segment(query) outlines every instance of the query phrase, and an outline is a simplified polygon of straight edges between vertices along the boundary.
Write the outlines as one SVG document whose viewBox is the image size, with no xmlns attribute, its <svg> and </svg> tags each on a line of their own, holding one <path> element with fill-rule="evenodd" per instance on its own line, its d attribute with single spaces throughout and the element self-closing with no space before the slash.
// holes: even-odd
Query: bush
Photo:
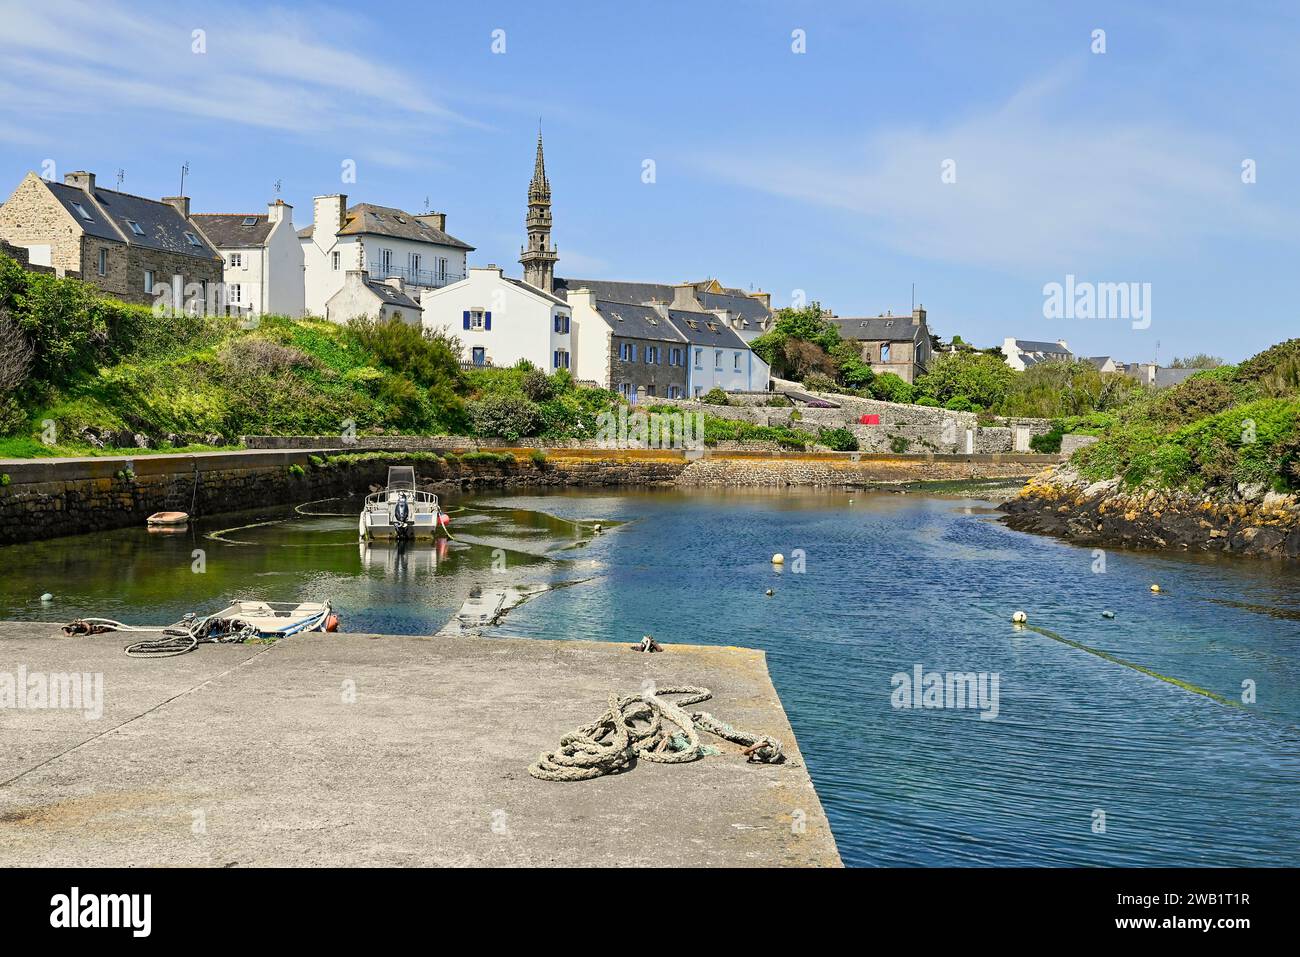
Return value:
<svg viewBox="0 0 1300 957">
<path fill-rule="evenodd" d="M 815 392 L 835 393 L 837 386 L 835 380 L 828 375 L 820 372 L 812 372 L 805 376 L 803 383 L 806 389 Z"/>
<path fill-rule="evenodd" d="M 907 452 L 910 446 L 910 442 L 904 436 L 891 436 L 890 446 L 892 451 L 897 454 L 903 454 Z"/>
<path fill-rule="evenodd" d="M 920 406 L 931 407 L 939 407 L 940 405 L 938 400 L 931 396 L 924 395 L 916 399 L 915 404 Z"/>
<path fill-rule="evenodd" d="M 957 352 L 943 354 L 933 359 L 927 371 L 918 377 L 916 384 L 919 393 L 932 397 L 947 408 L 954 408 L 948 403 L 957 398 L 962 398 L 973 407 L 992 407 L 1004 401 L 1017 375 L 1002 358 L 981 352 Z"/>
<path fill-rule="evenodd" d="M 315 361 L 300 349 L 265 339 L 248 336 L 228 341 L 219 354 L 220 361 L 234 372 L 251 375 L 276 376 L 294 369 L 311 368 Z"/>
<path fill-rule="evenodd" d="M 492 395 L 470 402 L 468 406 L 469 417 L 475 434 L 485 437 L 500 437 L 509 441 L 515 441 L 523 437 L 537 435 L 543 424 L 542 412 L 537 404 L 525 398 L 501 394 Z"/>
<path fill-rule="evenodd" d="M 545 403 L 554 397 L 556 393 L 555 384 L 545 373 L 538 369 L 534 368 L 527 371 L 524 376 L 521 385 L 522 391 L 527 398 L 536 403 Z"/>
<path fill-rule="evenodd" d="M 715 387 L 702 396 L 700 401 L 707 404 L 722 406 L 729 406 L 731 403 L 725 391 L 718 387 Z"/>
<path fill-rule="evenodd" d="M 534 449 L 529 456 L 531 462 L 539 470 L 545 467 L 547 460 L 545 453 L 540 449 Z"/>
<path fill-rule="evenodd" d="M 1054 425 L 1048 433 L 1031 436 L 1029 443 L 1032 451 L 1042 454 L 1054 454 L 1060 451 L 1063 433 L 1059 425 Z"/>
<path fill-rule="evenodd" d="M 0 436 L 17 435 L 23 430 L 28 421 L 28 417 L 19 403 L 14 397 L 0 397 Z"/>
<path fill-rule="evenodd" d="M 944 404 L 944 408 L 951 411 L 969 412 L 978 411 L 979 407 L 965 396 L 957 395 L 947 400 Z"/>
<path fill-rule="evenodd" d="M 854 433 L 849 428 L 833 428 L 831 429 L 822 429 L 819 433 L 818 439 L 819 443 L 826 446 L 834 451 L 858 451 L 860 446 Z"/>
<path fill-rule="evenodd" d="M 916 389 L 894 373 L 886 372 L 876 377 L 871 387 L 872 396 L 879 400 L 897 403 L 911 403 L 916 397 Z"/>
</svg>

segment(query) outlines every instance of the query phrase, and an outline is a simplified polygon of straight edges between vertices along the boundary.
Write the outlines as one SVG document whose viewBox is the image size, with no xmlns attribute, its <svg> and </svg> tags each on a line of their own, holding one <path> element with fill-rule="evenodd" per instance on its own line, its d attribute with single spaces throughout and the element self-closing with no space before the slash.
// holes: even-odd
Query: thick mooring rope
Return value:
<svg viewBox="0 0 1300 957">
<path fill-rule="evenodd" d="M 698 737 L 699 729 L 747 747 L 745 753 L 751 762 L 778 763 L 783 760 L 780 743 L 775 738 L 738 731 L 706 712 L 687 713 L 683 708 L 712 698 L 709 689 L 691 686 L 659 688 L 655 694 L 609 695 L 607 710 L 593 722 L 563 737 L 555 751 L 544 752 L 528 770 L 532 777 L 553 782 L 585 780 L 629 770 L 640 759 L 662 763 L 684 763 L 696 760 L 706 753 Z M 676 703 L 665 699 L 664 695 L 686 695 Z"/>
</svg>

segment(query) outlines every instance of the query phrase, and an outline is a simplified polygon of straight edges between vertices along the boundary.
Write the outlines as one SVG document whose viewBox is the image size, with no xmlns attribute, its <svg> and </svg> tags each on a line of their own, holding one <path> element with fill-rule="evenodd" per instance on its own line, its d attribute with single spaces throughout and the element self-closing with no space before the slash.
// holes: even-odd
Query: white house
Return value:
<svg viewBox="0 0 1300 957">
<path fill-rule="evenodd" d="M 327 302 L 322 314 L 328 320 L 344 323 L 353 318 L 364 317 L 385 321 L 396 319 L 418 326 L 421 321 L 421 305 L 411 296 L 401 277 L 393 277 L 383 280 L 373 279 L 365 270 L 349 270 L 345 273 L 343 286 Z"/>
<path fill-rule="evenodd" d="M 301 317 L 304 312 L 304 284 L 303 251 L 293 227 L 291 206 L 279 199 L 268 205 L 267 214 L 194 214 L 192 218 L 204 236 L 223 258 L 223 279 L 226 289 L 226 304 L 252 315 L 273 314 Z"/>
<path fill-rule="evenodd" d="M 1021 340 L 1007 336 L 1001 348 L 1007 363 L 1011 368 L 1020 371 L 1046 361 L 1073 361 L 1073 356 L 1064 340 L 1049 342 Z"/>
<path fill-rule="evenodd" d="M 675 309 L 666 304 L 654 303 L 655 309 L 676 328 L 689 343 L 687 361 L 687 396 L 697 398 L 717 388 L 727 392 L 746 391 L 766 391 L 770 378 L 770 368 L 750 347 L 739 331 L 728 320 L 728 316 L 707 312 Z"/>
<path fill-rule="evenodd" d="M 459 337 L 466 349 L 467 357 L 474 365 L 508 367 L 524 358 L 547 373 L 562 369 L 575 370 L 575 361 L 571 327 L 571 309 L 565 301 L 521 280 L 505 277 L 501 268 L 490 265 L 470 268 L 467 279 L 440 288 L 424 290 L 421 299 L 424 329 L 442 330 Z"/>
<path fill-rule="evenodd" d="M 343 288 L 348 271 L 364 270 L 372 280 L 402 279 L 406 292 L 417 298 L 423 290 L 439 288 L 466 278 L 466 255 L 474 248 L 445 232 L 446 216 L 442 213 L 411 214 L 399 209 L 360 203 L 347 208 L 345 194 L 314 197 L 314 224 L 298 232 L 304 260 L 305 309 L 309 314 L 324 315 L 327 303 Z M 338 310 L 330 318 L 344 323 L 351 317 Z"/>
</svg>

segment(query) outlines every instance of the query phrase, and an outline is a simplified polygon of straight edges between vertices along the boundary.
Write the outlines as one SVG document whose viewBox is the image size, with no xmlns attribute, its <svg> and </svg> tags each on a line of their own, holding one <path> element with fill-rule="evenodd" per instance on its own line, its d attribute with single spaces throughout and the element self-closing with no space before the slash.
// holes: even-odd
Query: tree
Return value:
<svg viewBox="0 0 1300 957">
<path fill-rule="evenodd" d="M 1170 364 L 1169 368 L 1188 369 L 1210 369 L 1217 368 L 1225 364 L 1223 359 L 1204 353 L 1199 353 L 1185 357 L 1175 358 Z"/>
<path fill-rule="evenodd" d="M 981 352 L 960 351 L 940 355 L 932 360 L 927 371 L 917 378 L 916 385 L 921 394 L 927 395 L 944 404 L 957 397 L 963 397 L 976 406 L 989 409 L 999 404 L 1005 399 L 1017 373 L 1001 359 Z"/>
</svg>

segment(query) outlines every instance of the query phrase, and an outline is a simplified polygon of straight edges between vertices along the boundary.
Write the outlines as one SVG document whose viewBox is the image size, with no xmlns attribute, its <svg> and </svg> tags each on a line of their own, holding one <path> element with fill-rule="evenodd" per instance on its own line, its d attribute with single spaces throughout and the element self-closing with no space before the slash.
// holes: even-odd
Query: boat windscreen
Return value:
<svg viewBox="0 0 1300 957">
<path fill-rule="evenodd" d="M 387 486 L 391 488 L 416 489 L 414 468 L 410 466 L 390 466 L 388 470 Z"/>
</svg>

